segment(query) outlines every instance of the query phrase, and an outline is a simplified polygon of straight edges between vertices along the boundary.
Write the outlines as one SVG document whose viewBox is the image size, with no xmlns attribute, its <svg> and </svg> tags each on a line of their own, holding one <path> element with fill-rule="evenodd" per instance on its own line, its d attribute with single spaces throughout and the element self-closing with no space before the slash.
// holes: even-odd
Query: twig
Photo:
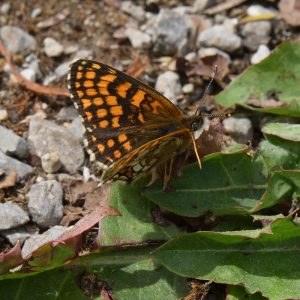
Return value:
<svg viewBox="0 0 300 300">
<path fill-rule="evenodd" d="M 46 87 L 31 81 L 25 78 L 14 64 L 12 60 L 12 57 L 8 50 L 5 47 L 2 41 L 0 39 L 0 52 L 4 57 L 7 63 L 9 64 L 11 73 L 13 74 L 19 84 L 32 91 L 38 93 L 50 95 L 61 96 L 65 96 L 69 97 L 70 96 L 68 90 L 66 89 L 55 87 L 50 87 L 52 86 Z"/>
<path fill-rule="evenodd" d="M 219 13 L 237 6 L 241 4 L 247 0 L 231 0 L 217 5 L 211 8 L 206 9 L 204 12 L 205 14 L 212 15 Z"/>
</svg>

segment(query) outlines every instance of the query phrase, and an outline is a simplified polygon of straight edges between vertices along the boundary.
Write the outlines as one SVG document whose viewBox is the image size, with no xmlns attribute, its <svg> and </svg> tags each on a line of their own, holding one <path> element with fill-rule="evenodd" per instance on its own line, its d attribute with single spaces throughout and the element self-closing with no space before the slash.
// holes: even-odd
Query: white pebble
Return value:
<svg viewBox="0 0 300 300">
<path fill-rule="evenodd" d="M 256 64 L 260 62 L 270 55 L 271 52 L 269 48 L 265 45 L 260 45 L 258 48 L 257 52 L 253 54 L 253 55 L 250 60 L 251 64 Z"/>
</svg>

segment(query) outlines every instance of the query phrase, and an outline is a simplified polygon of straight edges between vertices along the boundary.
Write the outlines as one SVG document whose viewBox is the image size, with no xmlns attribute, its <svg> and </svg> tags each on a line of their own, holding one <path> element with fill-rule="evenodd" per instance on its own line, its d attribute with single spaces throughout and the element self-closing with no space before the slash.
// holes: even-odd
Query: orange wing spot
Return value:
<svg viewBox="0 0 300 300">
<path fill-rule="evenodd" d="M 99 93 L 102 95 L 106 95 L 104 96 L 109 95 L 108 89 L 106 88 L 99 88 Z"/>
<path fill-rule="evenodd" d="M 98 144 L 97 147 L 99 151 L 99 152 L 104 153 L 105 149 L 105 146 L 102 144 Z"/>
<path fill-rule="evenodd" d="M 93 135 L 91 137 L 93 142 L 96 142 L 97 138 Z"/>
<path fill-rule="evenodd" d="M 83 70 L 83 66 L 78 66 L 78 70 L 81 71 Z"/>
<path fill-rule="evenodd" d="M 107 87 L 109 83 L 108 81 L 99 80 L 101 81 L 97 82 L 97 86 L 100 88 L 107 88 Z"/>
<path fill-rule="evenodd" d="M 96 124 L 93 124 L 93 128 L 94 130 L 98 128 Z"/>
<path fill-rule="evenodd" d="M 83 99 L 81 100 L 84 111 L 85 110 L 92 105 L 91 100 L 87 99 Z"/>
<path fill-rule="evenodd" d="M 110 109 L 110 113 L 114 116 L 118 116 L 123 114 L 123 111 L 122 106 L 118 105 L 119 106 L 112 106 Z"/>
<path fill-rule="evenodd" d="M 111 106 L 118 105 L 117 98 L 116 96 L 108 96 L 107 95 L 106 100 L 107 105 Z"/>
<path fill-rule="evenodd" d="M 139 113 L 138 116 L 138 120 L 142 123 L 144 123 L 145 122 L 144 117 L 142 113 Z"/>
<path fill-rule="evenodd" d="M 85 76 L 87 79 L 94 79 L 96 77 L 96 73 L 93 71 L 88 71 Z"/>
<path fill-rule="evenodd" d="M 77 80 L 80 80 L 82 77 L 83 73 L 81 72 L 77 72 L 76 77 Z"/>
<path fill-rule="evenodd" d="M 110 123 L 106 120 L 101 121 L 99 122 L 99 126 L 102 128 L 107 128 L 109 124 Z"/>
<path fill-rule="evenodd" d="M 92 113 L 87 111 L 84 112 L 86 116 L 88 121 L 92 121 L 91 120 L 93 117 Z"/>
<path fill-rule="evenodd" d="M 120 127 L 119 120 L 120 117 L 118 116 L 116 117 L 114 117 L 110 120 L 112 120 L 112 127 L 115 128 L 119 128 Z"/>
<path fill-rule="evenodd" d="M 139 89 L 133 96 L 131 102 L 131 104 L 137 106 L 135 107 L 140 107 L 140 103 L 144 100 L 145 93 L 144 91 Z"/>
<path fill-rule="evenodd" d="M 107 116 L 107 110 L 105 109 L 98 109 L 97 112 L 97 116 L 98 118 L 102 118 L 106 116 Z"/>
<path fill-rule="evenodd" d="M 84 95 L 83 91 L 77 91 L 77 96 L 80 98 L 82 98 Z"/>
<path fill-rule="evenodd" d="M 121 152 L 119 150 L 115 150 L 114 153 L 114 157 L 116 158 L 120 158 L 121 156 Z"/>
<path fill-rule="evenodd" d="M 101 69 L 101 66 L 99 64 L 93 63 L 92 66 L 92 68 L 97 69 Z"/>
<path fill-rule="evenodd" d="M 153 109 L 154 113 L 158 114 L 158 112 L 157 108 L 160 107 L 160 103 L 157 101 L 152 101 L 154 102 L 150 102 L 150 104 Z"/>
<path fill-rule="evenodd" d="M 119 135 L 118 138 L 119 143 L 123 143 L 124 142 L 128 139 L 126 134 L 123 133 Z"/>
<path fill-rule="evenodd" d="M 115 144 L 115 141 L 113 139 L 109 139 L 107 142 L 108 147 L 112 148 Z"/>
<path fill-rule="evenodd" d="M 81 86 L 80 82 L 75 82 L 75 87 L 78 88 Z"/>
<path fill-rule="evenodd" d="M 93 99 L 93 103 L 95 106 L 99 106 L 103 105 L 104 102 L 102 98 L 100 97 L 95 98 Z"/>
<path fill-rule="evenodd" d="M 126 98 L 126 95 L 129 88 L 131 88 L 132 84 L 129 82 L 125 82 L 116 87 L 116 90 L 119 96 L 123 98 Z"/>
<path fill-rule="evenodd" d="M 102 75 L 101 80 L 105 81 L 112 82 L 117 78 L 117 76 L 110 74 L 108 74 L 103 76 Z"/>
<path fill-rule="evenodd" d="M 94 87 L 94 82 L 91 80 L 87 80 L 83 82 L 84 87 L 86 88 L 90 88 Z"/>
<path fill-rule="evenodd" d="M 97 95 L 97 91 L 94 89 L 91 88 L 86 90 L 86 94 L 89 96 L 93 96 Z"/>
<path fill-rule="evenodd" d="M 122 145 L 124 149 L 128 152 L 132 149 L 132 147 L 130 141 L 125 142 L 123 145 Z"/>
</svg>

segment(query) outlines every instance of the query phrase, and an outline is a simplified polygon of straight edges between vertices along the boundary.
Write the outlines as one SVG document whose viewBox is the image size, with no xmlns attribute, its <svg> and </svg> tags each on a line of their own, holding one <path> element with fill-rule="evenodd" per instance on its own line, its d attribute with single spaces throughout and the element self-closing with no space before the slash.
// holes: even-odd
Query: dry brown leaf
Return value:
<svg viewBox="0 0 300 300">
<path fill-rule="evenodd" d="M 9 175 L 6 176 L 4 180 L 0 182 L 0 189 L 3 189 L 15 186 L 17 178 L 17 174 L 16 171 L 12 171 Z"/>
<path fill-rule="evenodd" d="M 279 7 L 281 14 L 283 18 L 289 25 L 294 26 L 300 26 L 300 0 L 281 0 L 279 4 Z"/>
</svg>

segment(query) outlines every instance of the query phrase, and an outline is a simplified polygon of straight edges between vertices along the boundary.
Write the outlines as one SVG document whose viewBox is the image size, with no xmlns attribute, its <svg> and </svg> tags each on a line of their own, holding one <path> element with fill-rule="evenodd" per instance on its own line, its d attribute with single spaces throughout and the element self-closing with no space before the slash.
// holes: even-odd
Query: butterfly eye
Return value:
<svg viewBox="0 0 300 300">
<path fill-rule="evenodd" d="M 201 126 L 201 122 L 197 121 L 196 121 L 192 123 L 192 129 L 193 131 L 197 131 L 200 127 Z"/>
</svg>

